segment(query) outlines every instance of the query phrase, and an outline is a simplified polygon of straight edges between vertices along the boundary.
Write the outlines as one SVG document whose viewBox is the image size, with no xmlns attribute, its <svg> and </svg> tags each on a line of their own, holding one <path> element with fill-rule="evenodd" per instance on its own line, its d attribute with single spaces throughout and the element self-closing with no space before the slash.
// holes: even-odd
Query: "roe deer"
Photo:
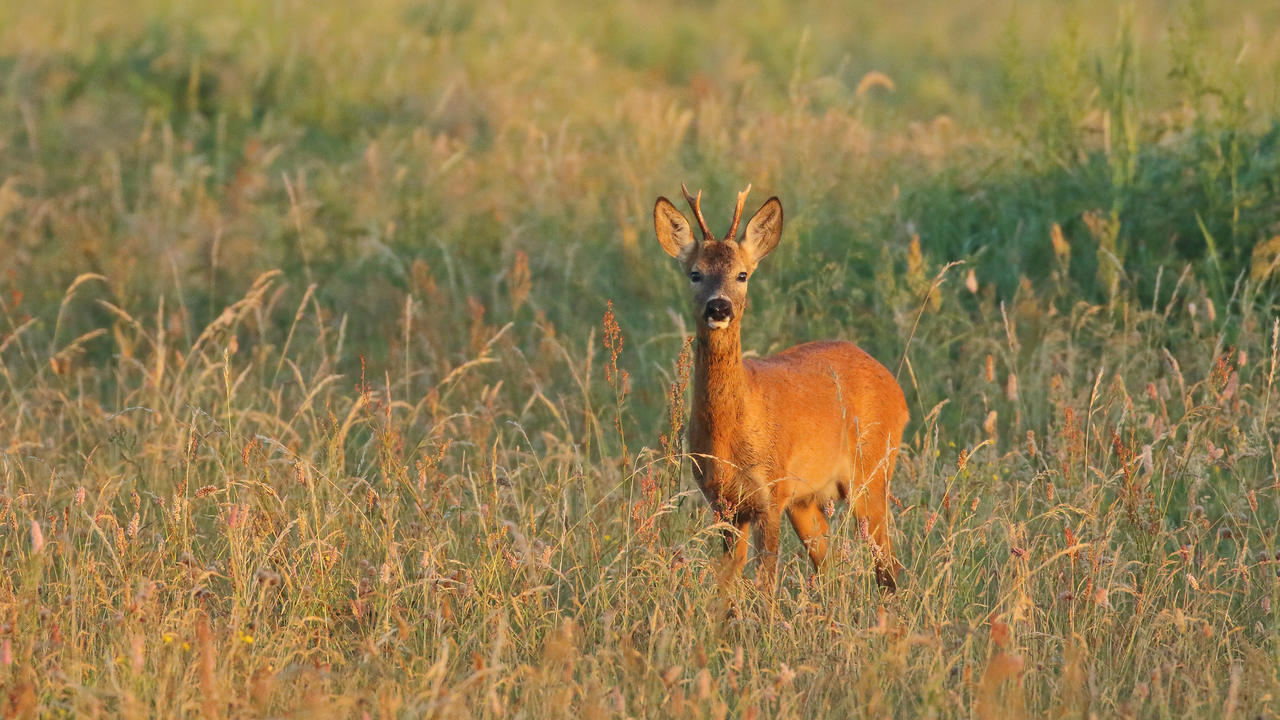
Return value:
<svg viewBox="0 0 1280 720">
<path fill-rule="evenodd" d="M 849 501 L 863 531 L 874 543 L 876 580 L 884 589 L 895 590 L 898 566 L 889 535 L 888 489 L 908 413 L 902 388 L 886 368 L 850 341 L 807 342 L 767 358 L 743 359 L 741 349 L 741 323 L 746 307 L 748 281 L 760 261 L 779 243 L 784 217 L 778 197 L 769 198 L 749 221 L 740 241 L 736 234 L 749 187 L 739 194 L 729 234 L 718 240 L 707 227 L 697 199 L 681 186 L 702 232 L 702 241 L 695 240 L 689 221 L 664 197 L 659 197 L 654 208 L 655 233 L 663 249 L 679 261 L 690 278 L 697 333 L 692 414 L 689 426 L 689 444 L 695 480 L 713 508 L 737 529 L 725 532 L 725 579 L 735 578 L 747 562 L 748 534 L 754 526 L 762 581 L 769 590 L 775 581 L 781 519 L 784 510 L 817 570 L 828 552 L 826 503 L 837 498 Z"/>
</svg>

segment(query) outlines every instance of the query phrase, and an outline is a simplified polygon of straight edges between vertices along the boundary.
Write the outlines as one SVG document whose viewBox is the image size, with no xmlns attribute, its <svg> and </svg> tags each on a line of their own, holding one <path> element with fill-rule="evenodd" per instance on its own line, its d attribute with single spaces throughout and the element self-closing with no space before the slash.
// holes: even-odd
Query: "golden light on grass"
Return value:
<svg viewBox="0 0 1280 720">
<path fill-rule="evenodd" d="M 74 7 L 12 3 L 0 30 L 0 422 L 0 717 L 780 717 L 1275 717 L 1280 706 L 1274 663 L 1280 512 L 1280 362 L 1271 88 L 1280 48 L 1255 38 L 1259 4 L 1239 0 L 1138 13 L 1124 22 L 1103 2 L 998 18 L 972 1 L 878 10 L 872 39 L 855 16 L 813 4 L 748 14 L 717 3 L 651 8 L 633 0 L 581 8 L 388 0 L 357 9 L 338 3 L 142 4 L 105 0 Z M 762 355 L 807 339 L 852 338 L 894 369 L 912 412 L 893 487 L 902 589 L 887 598 L 866 577 L 874 559 L 857 514 L 830 506 L 831 565 L 814 574 L 794 536 L 782 539 L 778 593 L 716 580 L 724 529 L 693 487 L 686 439 L 696 337 L 644 217 L 671 177 L 686 177 L 726 203 L 747 182 L 781 197 L 789 211 L 778 262 L 756 276 L 744 349 Z"/>
<path fill-rule="evenodd" d="M 1065 237 L 1059 224 L 1056 222 L 1052 224 L 1050 231 L 1050 237 L 1054 254 L 1058 263 L 1066 268 L 1069 264 L 1071 253 L 1071 248 Z"/>
<path fill-rule="evenodd" d="M 529 257 L 525 251 L 519 249 L 516 253 L 514 262 L 507 281 L 513 310 L 518 311 L 528 298 L 531 291 L 531 277 L 529 265 Z"/>
<path fill-rule="evenodd" d="M 863 75 L 856 86 L 855 93 L 858 97 L 862 97 L 866 95 L 874 89 L 879 88 L 889 91 L 895 90 L 895 85 L 892 79 L 884 73 L 877 71 L 870 71 Z"/>
</svg>

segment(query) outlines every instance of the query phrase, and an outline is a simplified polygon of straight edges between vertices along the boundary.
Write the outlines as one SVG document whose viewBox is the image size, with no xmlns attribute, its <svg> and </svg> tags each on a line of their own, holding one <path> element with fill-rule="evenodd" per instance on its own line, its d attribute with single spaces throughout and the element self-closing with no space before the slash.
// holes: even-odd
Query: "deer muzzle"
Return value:
<svg viewBox="0 0 1280 720">
<path fill-rule="evenodd" d="M 721 329 L 727 327 L 732 319 L 733 315 L 733 308 L 731 303 L 726 299 L 722 297 L 716 297 L 708 301 L 705 307 L 703 316 L 709 328 L 714 329 Z"/>
</svg>

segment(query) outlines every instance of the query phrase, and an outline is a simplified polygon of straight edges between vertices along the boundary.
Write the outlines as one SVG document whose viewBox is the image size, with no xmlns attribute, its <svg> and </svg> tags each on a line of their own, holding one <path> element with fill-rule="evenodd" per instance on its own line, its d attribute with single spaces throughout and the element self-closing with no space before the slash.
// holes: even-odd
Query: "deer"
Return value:
<svg viewBox="0 0 1280 720">
<path fill-rule="evenodd" d="M 700 206 L 702 191 L 693 197 L 682 182 L 681 190 L 700 228 L 702 239 L 695 238 L 689 220 L 665 197 L 658 197 L 654 209 L 655 234 L 663 250 L 678 261 L 688 278 L 697 330 L 688 441 L 694 480 L 713 510 L 726 522 L 721 580 L 730 581 L 741 574 L 748 560 L 749 536 L 754 536 L 758 563 L 757 583 L 774 589 L 783 512 L 806 549 L 815 573 L 822 567 L 830 546 L 827 507 L 837 500 L 849 503 L 863 535 L 872 542 L 876 581 L 884 591 L 895 592 L 899 568 L 890 539 L 889 487 L 909 413 L 903 391 L 892 372 L 851 341 L 829 340 L 803 343 L 768 357 L 743 358 L 741 336 L 749 283 L 760 262 L 778 246 L 783 230 L 783 207 L 776 195 L 767 200 L 747 223 L 741 238 L 737 234 L 749 186 L 739 194 L 728 234 L 718 239 L 709 229 Z"/>
</svg>

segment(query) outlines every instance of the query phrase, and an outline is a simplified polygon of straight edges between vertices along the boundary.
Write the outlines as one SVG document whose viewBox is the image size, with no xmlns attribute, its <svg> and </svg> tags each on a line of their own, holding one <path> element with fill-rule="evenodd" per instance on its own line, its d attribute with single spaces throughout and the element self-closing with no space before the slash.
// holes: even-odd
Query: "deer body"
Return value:
<svg viewBox="0 0 1280 720">
<path fill-rule="evenodd" d="M 764 580 L 774 579 L 782 513 L 786 513 L 817 568 L 828 552 L 826 503 L 838 499 L 847 501 L 876 547 L 876 577 L 882 586 L 894 588 L 897 565 L 889 536 L 888 487 L 908 413 L 902 390 L 889 370 L 855 345 L 844 341 L 808 342 L 767 358 L 743 359 L 741 348 L 741 326 L 748 276 L 780 239 L 782 214 L 778 200 L 772 197 L 751 220 L 741 242 L 734 240 L 746 192 L 740 194 L 732 231 L 721 241 L 707 231 L 696 199 L 687 196 L 703 229 L 704 241 L 694 242 L 688 222 L 662 197 L 655 208 L 655 226 L 664 249 L 682 261 L 691 277 L 698 328 L 689 437 L 695 480 L 711 505 L 737 529 L 726 533 L 726 577 L 738 574 L 747 560 L 748 538 L 755 532 Z"/>
</svg>

